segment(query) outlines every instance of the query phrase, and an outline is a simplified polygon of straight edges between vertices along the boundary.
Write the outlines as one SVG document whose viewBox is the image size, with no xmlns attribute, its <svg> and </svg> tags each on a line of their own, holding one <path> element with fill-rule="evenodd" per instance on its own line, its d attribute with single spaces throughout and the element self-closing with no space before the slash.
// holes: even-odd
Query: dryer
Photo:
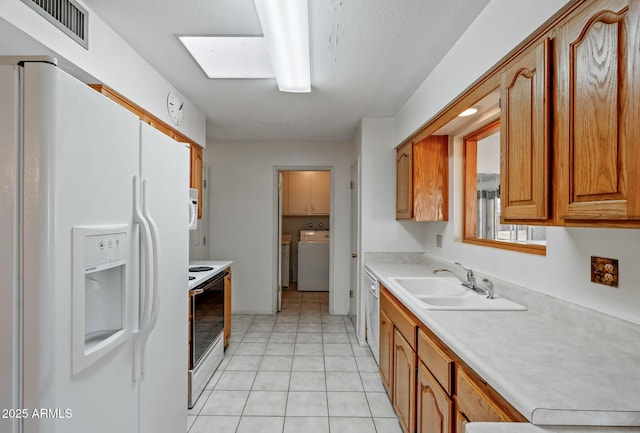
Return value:
<svg viewBox="0 0 640 433">
<path fill-rule="evenodd" d="M 329 291 L 329 251 L 330 231 L 325 231 L 301 230 L 298 245 L 298 291 Z"/>
</svg>

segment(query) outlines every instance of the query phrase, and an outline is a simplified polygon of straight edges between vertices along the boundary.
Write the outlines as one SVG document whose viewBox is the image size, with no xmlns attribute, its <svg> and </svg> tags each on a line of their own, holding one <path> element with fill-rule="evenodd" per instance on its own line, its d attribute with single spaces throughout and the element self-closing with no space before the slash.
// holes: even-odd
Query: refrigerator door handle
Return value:
<svg viewBox="0 0 640 433">
<path fill-rule="evenodd" d="M 143 213 L 142 206 L 140 179 L 139 175 L 134 175 L 134 222 L 140 224 L 141 242 L 141 249 L 145 257 L 143 274 L 145 283 L 140 289 L 140 310 L 139 327 L 134 333 L 134 381 L 137 381 L 137 364 L 136 359 L 138 352 L 142 352 L 142 345 L 146 328 L 149 321 L 151 302 L 150 289 L 153 285 L 154 275 L 152 271 L 154 258 L 153 253 L 152 238 L 150 225 Z M 141 353 L 141 371 L 144 371 L 144 358 Z"/>
<path fill-rule="evenodd" d="M 144 357 L 146 343 L 157 321 L 159 305 L 158 276 L 158 262 L 157 258 L 158 252 L 158 229 L 156 224 L 150 213 L 150 204 L 149 179 L 142 179 L 142 212 L 144 217 L 149 224 L 151 239 L 150 245 L 152 258 L 151 262 L 152 283 L 149 287 L 151 293 L 149 297 L 150 301 L 149 317 L 142 334 L 142 372 L 144 375 L 144 368 L 145 364 Z"/>
</svg>

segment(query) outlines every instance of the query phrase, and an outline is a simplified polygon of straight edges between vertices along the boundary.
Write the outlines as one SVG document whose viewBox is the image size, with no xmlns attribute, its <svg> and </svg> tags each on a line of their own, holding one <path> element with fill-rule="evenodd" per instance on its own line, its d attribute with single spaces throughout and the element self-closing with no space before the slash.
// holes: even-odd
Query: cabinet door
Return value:
<svg viewBox="0 0 640 433">
<path fill-rule="evenodd" d="M 388 395 L 392 398 L 393 394 L 392 386 L 393 382 L 393 349 L 394 327 L 392 322 L 382 309 L 380 312 L 380 325 L 379 330 L 380 334 L 379 339 L 379 348 L 380 352 L 379 357 L 379 368 L 383 383 L 387 391 Z"/>
<path fill-rule="evenodd" d="M 290 171 L 288 174 L 288 215 L 307 215 L 310 213 L 309 200 L 311 192 L 311 178 L 312 172 L 308 171 Z"/>
<path fill-rule="evenodd" d="M 417 403 L 417 433 L 450 433 L 452 424 L 453 403 L 449 397 L 442 389 L 436 380 L 422 362 L 418 362 Z"/>
<path fill-rule="evenodd" d="M 449 181 L 448 170 L 448 135 L 432 135 L 425 138 L 413 146 L 413 178 L 411 190 L 413 205 L 413 213 L 412 218 L 416 221 L 448 221 L 448 185 Z"/>
<path fill-rule="evenodd" d="M 198 213 L 197 218 L 200 219 L 202 218 L 202 174 L 203 162 L 202 149 L 199 145 L 191 144 L 191 160 L 190 183 L 190 187 L 198 190 Z"/>
<path fill-rule="evenodd" d="M 281 176 L 281 190 L 280 190 L 282 206 L 282 215 L 287 216 L 289 213 L 289 184 L 288 180 L 289 172 L 280 172 Z"/>
<path fill-rule="evenodd" d="M 330 171 L 312 171 L 310 190 L 311 199 L 310 208 L 310 213 L 318 215 L 330 215 L 330 185 L 331 175 Z"/>
<path fill-rule="evenodd" d="M 455 417 L 455 433 L 464 433 L 466 424 L 469 422 L 465 415 L 458 410 L 456 410 Z"/>
<path fill-rule="evenodd" d="M 549 90 L 550 86 L 550 40 L 546 38 L 528 52 L 512 61 L 501 71 L 501 170 L 500 183 L 502 196 L 500 200 L 502 209 L 501 216 L 503 221 L 526 220 L 536 221 L 547 220 L 549 216 L 549 208 L 550 112 Z"/>
<path fill-rule="evenodd" d="M 640 116 L 640 49 L 638 41 L 638 30 L 640 19 L 640 3 L 628 0 L 601 0 L 592 2 L 560 28 L 557 47 L 557 97 L 556 129 L 559 169 L 558 188 L 561 193 L 557 204 L 560 218 L 567 220 L 640 220 Z"/>
<path fill-rule="evenodd" d="M 231 270 L 229 267 L 228 274 L 224 277 L 224 347 L 227 346 L 231 335 L 232 305 L 232 285 Z"/>
<path fill-rule="evenodd" d="M 415 433 L 415 407 L 416 385 L 416 353 L 398 330 L 394 330 L 394 338 L 393 345 L 394 349 L 393 380 L 393 396 L 392 400 L 399 422 L 405 433 Z"/>
<path fill-rule="evenodd" d="M 396 175 L 397 179 L 396 198 L 396 219 L 411 219 L 413 215 L 413 144 L 410 140 L 398 147 L 396 157 Z"/>
</svg>

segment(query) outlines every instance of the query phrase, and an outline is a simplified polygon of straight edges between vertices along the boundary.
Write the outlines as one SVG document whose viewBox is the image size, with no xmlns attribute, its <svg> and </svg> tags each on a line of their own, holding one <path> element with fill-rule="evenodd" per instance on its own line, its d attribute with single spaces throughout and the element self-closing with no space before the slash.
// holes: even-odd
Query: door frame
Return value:
<svg viewBox="0 0 640 433">
<path fill-rule="evenodd" d="M 350 246 L 351 254 L 356 254 L 355 258 L 351 258 L 352 262 L 350 265 L 350 290 L 353 290 L 353 296 L 350 300 L 349 316 L 354 326 L 359 344 L 366 344 L 366 320 L 365 309 L 366 297 L 361 292 L 362 265 L 363 261 L 361 250 L 361 189 L 360 185 L 361 181 L 361 170 L 360 157 L 359 155 L 351 166 L 350 171 L 351 188 L 350 193 Z"/>
<path fill-rule="evenodd" d="M 285 166 L 274 166 L 273 173 L 273 202 L 272 253 L 273 272 L 272 289 L 272 311 L 275 315 L 278 310 L 278 295 L 280 283 L 279 278 L 279 271 L 278 267 L 281 262 L 281 240 L 278 235 L 280 228 L 280 217 L 279 213 L 280 199 L 279 176 L 280 172 L 289 171 L 330 171 L 330 202 L 329 225 L 330 234 L 329 249 L 330 253 L 329 262 L 329 314 L 333 314 L 334 309 L 333 305 L 334 295 L 334 271 L 335 245 L 332 234 L 335 233 L 335 167 L 324 165 L 311 165 L 291 166 L 287 165 Z"/>
</svg>

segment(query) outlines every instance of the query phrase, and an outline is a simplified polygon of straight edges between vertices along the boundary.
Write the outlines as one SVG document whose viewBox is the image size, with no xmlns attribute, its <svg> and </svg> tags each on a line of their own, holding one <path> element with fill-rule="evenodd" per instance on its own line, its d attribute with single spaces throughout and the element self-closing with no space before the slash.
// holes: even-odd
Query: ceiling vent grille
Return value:
<svg viewBox="0 0 640 433">
<path fill-rule="evenodd" d="M 85 48 L 88 49 L 88 14 L 85 9 L 72 0 L 21 0 L 41 15 L 66 34 Z"/>
</svg>

